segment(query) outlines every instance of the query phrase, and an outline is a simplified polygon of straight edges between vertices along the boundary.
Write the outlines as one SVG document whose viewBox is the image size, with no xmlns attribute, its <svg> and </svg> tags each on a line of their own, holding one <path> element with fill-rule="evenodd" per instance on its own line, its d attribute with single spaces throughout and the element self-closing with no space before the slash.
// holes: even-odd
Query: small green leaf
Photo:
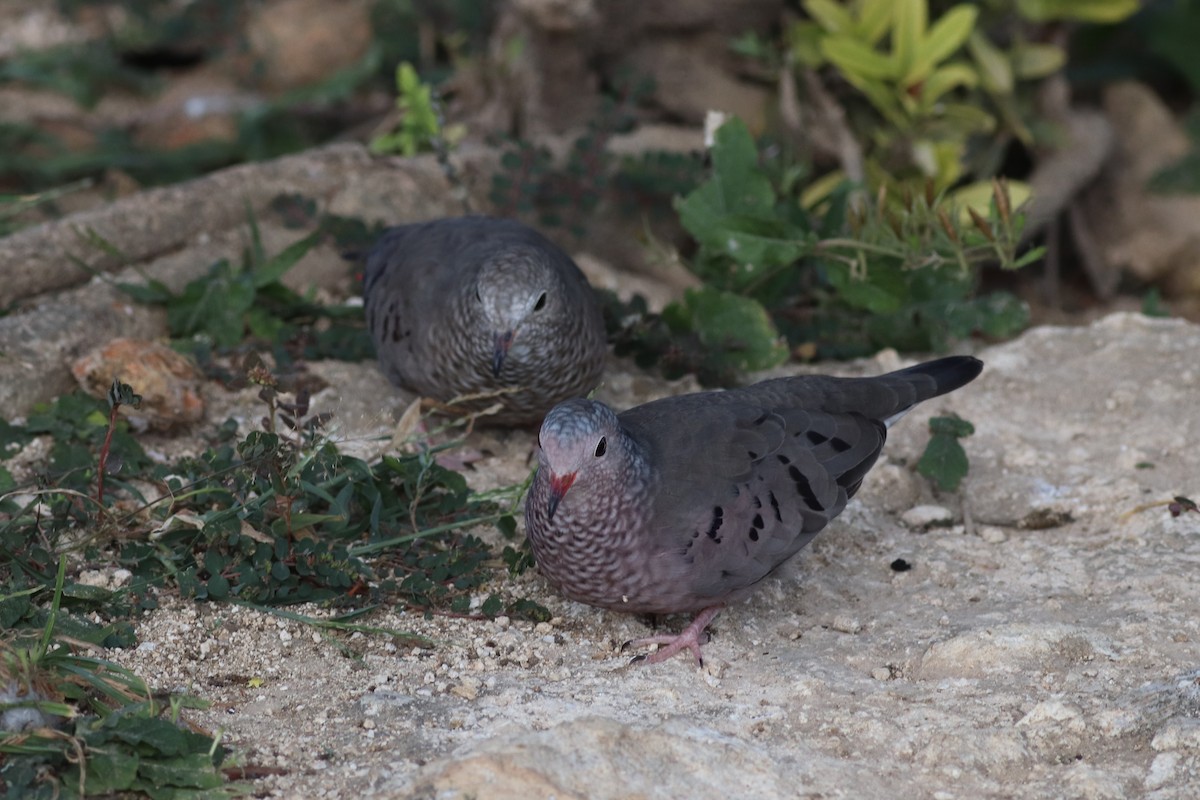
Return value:
<svg viewBox="0 0 1200 800">
<path fill-rule="evenodd" d="M 860 13 L 856 29 L 862 38 L 872 45 L 876 45 L 891 28 L 893 17 L 893 0 L 861 0 L 859 7 Z"/>
<path fill-rule="evenodd" d="M 948 435 L 957 438 L 961 438 L 972 435 L 975 431 L 974 426 L 969 422 L 955 415 L 934 417 L 929 420 L 929 428 L 932 433 Z"/>
<path fill-rule="evenodd" d="M 1062 70 L 1066 64 L 1067 54 L 1061 47 L 1050 44 L 1031 42 L 1021 42 L 1014 45 L 1012 56 L 1012 65 L 1016 76 L 1024 80 L 1035 80 L 1047 77 Z"/>
<path fill-rule="evenodd" d="M 492 618 L 500 614 L 504 609 L 504 604 L 502 598 L 495 594 L 491 594 L 486 598 L 479 611 L 486 617 Z"/>
<path fill-rule="evenodd" d="M 1016 0 L 1019 13 L 1027 19 L 1036 22 L 1044 22 L 1059 19 L 1071 19 L 1096 23 L 1116 23 L 1136 13 L 1139 7 L 1139 0 Z"/>
<path fill-rule="evenodd" d="M 928 20 L 927 0 L 894 0 L 894 27 L 892 33 L 892 49 L 895 67 L 894 75 L 899 77 L 908 75 L 921 56 L 921 49 L 925 43 Z"/>
<path fill-rule="evenodd" d="M 914 62 L 904 77 L 903 84 L 909 85 L 925 79 L 941 63 L 961 49 L 973 30 L 979 9 L 964 4 L 956 6 L 941 16 L 928 32 L 917 54 Z"/>
<path fill-rule="evenodd" d="M 854 20 L 844 6 L 833 0 L 804 0 L 803 5 L 806 12 L 826 30 L 832 33 L 841 33 L 851 31 L 854 26 Z"/>
<path fill-rule="evenodd" d="M 766 310 L 755 300 L 705 286 L 686 290 L 683 304 L 671 312 L 677 324 L 684 323 L 688 329 L 696 333 L 704 345 L 712 351 L 716 359 L 746 370 L 764 369 L 781 363 L 788 357 L 788 352 Z"/>
<path fill-rule="evenodd" d="M 977 65 L 983 86 L 988 90 L 1000 94 L 1010 94 L 1014 91 L 1015 81 L 1012 66 L 1007 56 L 998 48 L 982 32 L 975 30 L 968 39 L 968 49 Z"/>
<path fill-rule="evenodd" d="M 931 110 L 939 102 L 946 93 L 960 87 L 974 88 L 978 81 L 978 76 L 975 70 L 965 64 L 957 63 L 940 67 L 931 72 L 922 84 L 920 90 L 920 101 L 922 109 Z"/>
<path fill-rule="evenodd" d="M 918 471 L 943 491 L 955 491 L 968 471 L 968 461 L 965 451 L 954 436 L 943 434 L 935 434 L 931 438 L 918 464 Z"/>
<path fill-rule="evenodd" d="M 272 257 L 264 264 L 253 271 L 253 286 L 257 289 L 261 289 L 280 280 L 296 263 L 308 253 L 324 233 L 318 230 L 293 243 L 279 253 Z"/>
<path fill-rule="evenodd" d="M 123 792 L 131 789 L 137 776 L 140 760 L 136 753 L 125 752 L 111 747 L 98 752 L 87 761 L 86 788 L 89 796 Z"/>
<path fill-rule="evenodd" d="M 214 600 L 223 600 L 229 596 L 230 588 L 230 583 L 222 574 L 214 574 L 208 580 L 206 584 L 208 597 Z"/>
<path fill-rule="evenodd" d="M 224 785 L 224 777 L 214 766 L 212 759 L 206 752 L 199 752 L 161 760 L 143 760 L 139 768 L 139 777 L 143 779 L 149 787 L 177 787 L 187 789 L 215 789 Z"/>
<path fill-rule="evenodd" d="M 851 81 L 869 79 L 896 79 L 899 75 L 894 58 L 882 54 L 860 40 L 849 36 L 830 36 L 820 42 L 821 53 Z"/>
<path fill-rule="evenodd" d="M 517 527 L 515 517 L 509 513 L 497 519 L 496 526 L 499 532 L 507 539 L 513 538 L 516 534 Z"/>
<path fill-rule="evenodd" d="M 943 491 L 955 491 L 968 471 L 968 457 L 957 439 L 974 434 L 974 426 L 956 415 L 932 417 L 928 423 L 932 436 L 918 464 L 918 471 Z"/>
</svg>

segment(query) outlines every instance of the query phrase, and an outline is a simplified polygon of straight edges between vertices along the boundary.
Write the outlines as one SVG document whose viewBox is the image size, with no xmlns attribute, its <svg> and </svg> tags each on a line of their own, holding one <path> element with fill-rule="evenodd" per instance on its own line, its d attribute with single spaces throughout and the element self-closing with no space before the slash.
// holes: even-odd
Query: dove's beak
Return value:
<svg viewBox="0 0 1200 800">
<path fill-rule="evenodd" d="M 495 334 L 492 366 L 493 376 L 498 379 L 505 359 L 512 344 L 515 334 L 513 330 L 499 332 Z"/>
<path fill-rule="evenodd" d="M 551 474 L 550 483 L 551 491 L 548 509 L 548 517 L 553 518 L 557 508 L 566 493 L 576 480 L 577 472 L 571 472 L 560 476 Z"/>
</svg>

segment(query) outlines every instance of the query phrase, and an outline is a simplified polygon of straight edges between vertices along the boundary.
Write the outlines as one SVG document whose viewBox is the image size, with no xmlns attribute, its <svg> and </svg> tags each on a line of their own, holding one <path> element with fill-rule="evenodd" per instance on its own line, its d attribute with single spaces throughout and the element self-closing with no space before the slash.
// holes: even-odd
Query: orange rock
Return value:
<svg viewBox="0 0 1200 800">
<path fill-rule="evenodd" d="M 191 360 L 159 342 L 120 337 L 96 349 L 74 362 L 72 373 L 82 388 L 91 394 L 104 397 L 115 378 L 129 385 L 143 398 L 140 409 L 122 407 L 134 428 L 164 431 L 193 424 L 204 417 L 205 405 L 200 390 L 202 375 Z"/>
</svg>

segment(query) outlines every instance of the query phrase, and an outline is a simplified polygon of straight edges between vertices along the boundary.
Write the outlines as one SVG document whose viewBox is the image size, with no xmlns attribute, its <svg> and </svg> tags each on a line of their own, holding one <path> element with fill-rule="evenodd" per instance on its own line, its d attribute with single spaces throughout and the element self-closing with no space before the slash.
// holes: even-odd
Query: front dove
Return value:
<svg viewBox="0 0 1200 800">
<path fill-rule="evenodd" d="M 540 570 L 566 597 L 603 608 L 640 613 L 697 613 L 695 620 L 680 635 L 649 637 L 633 644 L 665 644 L 648 659 L 659 662 L 686 648 L 699 660 L 703 630 L 724 605 L 743 596 L 803 547 L 842 510 L 880 454 L 888 427 L 919 402 L 956 390 L 980 374 L 982 361 L 959 355 L 871 378 L 809 376 L 775 379 L 739 389 L 665 398 L 617 414 L 601 403 L 576 398 L 555 406 L 544 419 L 539 439 L 539 467 L 525 504 L 526 531 Z"/>
</svg>

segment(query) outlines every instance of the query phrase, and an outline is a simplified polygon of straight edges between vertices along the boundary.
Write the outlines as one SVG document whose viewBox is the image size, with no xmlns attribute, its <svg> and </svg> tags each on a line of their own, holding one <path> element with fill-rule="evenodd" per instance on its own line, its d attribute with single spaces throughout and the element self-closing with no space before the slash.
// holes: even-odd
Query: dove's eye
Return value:
<svg viewBox="0 0 1200 800">
<path fill-rule="evenodd" d="M 605 454 L 606 450 L 606 437 L 602 437 L 599 441 L 596 448 L 595 453 L 595 457 L 599 458 Z"/>
<path fill-rule="evenodd" d="M 538 297 L 533 308 L 535 312 L 541 310 L 546 306 L 547 296 L 545 292 L 542 292 Z"/>
</svg>

